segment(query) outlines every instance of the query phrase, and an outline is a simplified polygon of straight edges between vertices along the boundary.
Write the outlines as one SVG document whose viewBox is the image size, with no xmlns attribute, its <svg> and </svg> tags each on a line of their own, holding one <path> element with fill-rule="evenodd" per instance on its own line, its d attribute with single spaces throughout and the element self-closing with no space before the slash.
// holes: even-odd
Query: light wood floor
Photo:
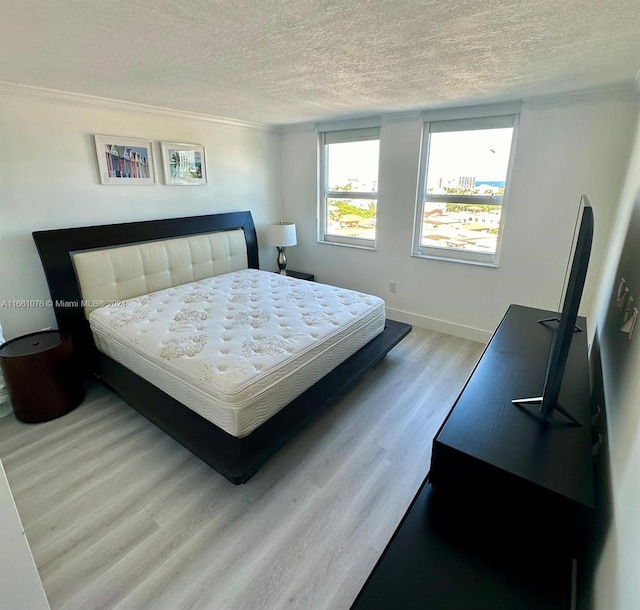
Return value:
<svg viewBox="0 0 640 610">
<path fill-rule="evenodd" d="M 428 471 L 432 439 L 480 354 L 482 344 L 416 328 L 411 334 L 341 400 L 276 455 L 246 485 L 233 486 L 104 388 L 90 384 L 86 401 L 71 414 L 44 424 L 22 424 L 11 417 L 0 420 L 0 454 L 52 609 L 138 608 L 161 609 L 347 609 L 351 605 Z"/>
</svg>

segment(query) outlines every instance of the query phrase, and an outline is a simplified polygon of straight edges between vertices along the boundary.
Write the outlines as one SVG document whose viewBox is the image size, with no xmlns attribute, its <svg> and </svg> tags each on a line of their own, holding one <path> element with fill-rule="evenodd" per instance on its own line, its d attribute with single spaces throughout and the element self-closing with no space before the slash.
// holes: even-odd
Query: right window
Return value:
<svg viewBox="0 0 640 610">
<path fill-rule="evenodd" d="M 414 255 L 493 265 L 497 265 L 504 218 L 505 194 L 508 188 L 515 131 L 517 127 L 517 115 L 502 116 L 431 122 L 425 123 L 413 251 Z"/>
</svg>

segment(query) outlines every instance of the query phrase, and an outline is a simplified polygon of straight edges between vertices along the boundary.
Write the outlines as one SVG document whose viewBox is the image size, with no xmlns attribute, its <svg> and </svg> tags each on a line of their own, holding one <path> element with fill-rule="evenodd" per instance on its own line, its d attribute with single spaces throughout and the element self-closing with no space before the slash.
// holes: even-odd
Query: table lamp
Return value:
<svg viewBox="0 0 640 610">
<path fill-rule="evenodd" d="M 280 274 L 286 275 L 286 258 L 285 251 L 287 246 L 293 246 L 297 244 L 295 224 L 290 222 L 280 222 L 267 225 L 266 240 L 267 245 L 276 246 L 278 250 L 278 265 Z"/>
</svg>

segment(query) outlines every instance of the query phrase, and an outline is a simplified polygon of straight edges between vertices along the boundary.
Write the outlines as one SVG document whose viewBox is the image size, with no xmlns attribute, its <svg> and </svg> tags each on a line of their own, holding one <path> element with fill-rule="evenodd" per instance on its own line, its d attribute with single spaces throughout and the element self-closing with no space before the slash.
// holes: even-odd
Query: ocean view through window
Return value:
<svg viewBox="0 0 640 610">
<path fill-rule="evenodd" d="M 421 169 L 420 186 L 417 204 L 416 231 L 414 237 L 414 255 L 435 257 L 497 265 L 499 240 L 503 225 L 503 211 L 511 158 L 513 136 L 517 123 L 516 115 L 507 116 L 445 121 L 426 123 Z"/>
</svg>

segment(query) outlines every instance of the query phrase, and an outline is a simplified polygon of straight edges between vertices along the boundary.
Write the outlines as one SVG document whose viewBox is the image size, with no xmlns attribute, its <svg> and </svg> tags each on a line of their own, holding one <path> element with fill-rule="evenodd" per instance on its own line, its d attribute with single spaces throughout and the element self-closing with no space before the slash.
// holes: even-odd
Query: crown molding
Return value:
<svg viewBox="0 0 640 610">
<path fill-rule="evenodd" d="M 536 96 L 523 99 L 523 105 L 529 109 L 564 107 L 595 104 L 606 102 L 619 102 L 640 101 L 640 88 L 638 82 L 633 83 L 626 83 L 605 88 L 601 88 L 573 91 L 554 95 Z"/>
<path fill-rule="evenodd" d="M 379 128 L 381 125 L 381 119 L 379 115 L 373 115 L 369 117 L 361 117 L 349 119 L 341 119 L 316 123 L 315 127 L 318 132 L 326 132 L 347 130 L 373 128 L 371 127 Z"/>
<path fill-rule="evenodd" d="M 422 119 L 426 122 L 433 122 L 446 121 L 475 118 L 494 117 L 505 115 L 514 115 L 520 113 L 522 104 L 520 101 L 511 101 L 509 102 L 486 103 L 470 106 L 454 106 L 447 108 L 437 108 L 424 110 L 421 114 Z"/>
<path fill-rule="evenodd" d="M 342 118 L 331 121 L 304 123 L 281 125 L 280 130 L 281 134 L 300 132 L 320 131 L 342 129 L 356 128 L 359 126 L 379 126 L 383 123 L 399 123 L 414 122 L 421 118 L 421 110 L 412 110 L 412 111 L 388 113 L 363 117 Z"/>
<path fill-rule="evenodd" d="M 246 121 L 217 116 L 138 103 L 77 93 L 0 81 L 0 95 L 28 98 L 52 103 L 104 110 L 142 114 L 149 116 L 206 122 L 241 128 L 257 129 L 268 131 L 276 131 L 277 127 L 264 123 Z"/>
<path fill-rule="evenodd" d="M 414 110 L 410 111 L 388 113 L 385 113 L 381 115 L 382 122 L 387 123 L 409 123 L 414 122 L 420 119 L 422 114 L 422 110 Z"/>
<path fill-rule="evenodd" d="M 317 123 L 313 122 L 309 123 L 288 124 L 279 126 L 279 130 L 281 134 L 293 133 L 302 132 L 311 132 L 316 131 L 317 127 Z"/>
</svg>

